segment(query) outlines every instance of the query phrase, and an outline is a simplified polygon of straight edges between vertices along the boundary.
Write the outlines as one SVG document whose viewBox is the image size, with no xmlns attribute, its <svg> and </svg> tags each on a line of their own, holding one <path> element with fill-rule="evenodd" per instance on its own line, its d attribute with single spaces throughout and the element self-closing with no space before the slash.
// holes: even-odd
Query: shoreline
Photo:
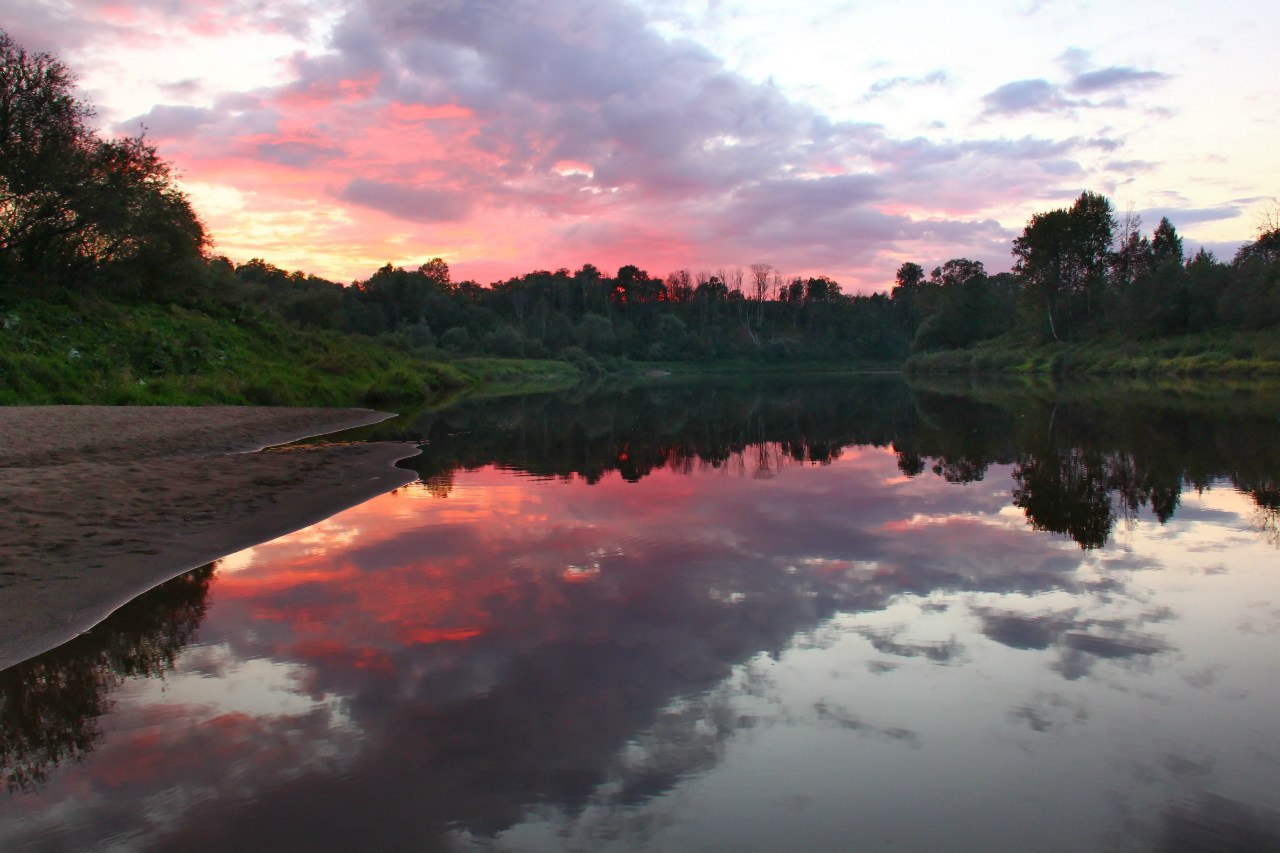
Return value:
<svg viewBox="0 0 1280 853">
<path fill-rule="evenodd" d="M 137 407 L 39 406 L 0 408 L 0 671 L 49 650 L 92 628 L 128 601 L 176 576 L 243 549 L 302 528 L 417 479 L 417 474 L 394 465 L 421 452 L 409 442 L 281 446 L 304 439 L 377 423 L 396 415 L 364 409 L 308 409 L 241 407 Z"/>
</svg>

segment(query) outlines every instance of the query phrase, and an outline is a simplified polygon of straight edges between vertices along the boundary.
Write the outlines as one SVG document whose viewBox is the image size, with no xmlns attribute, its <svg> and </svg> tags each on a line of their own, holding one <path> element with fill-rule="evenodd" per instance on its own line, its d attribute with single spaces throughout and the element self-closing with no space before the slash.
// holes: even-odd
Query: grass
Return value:
<svg viewBox="0 0 1280 853">
<path fill-rule="evenodd" d="M 462 389 L 512 384 L 543 385 L 563 384 L 576 378 L 576 368 L 562 362 L 493 359 L 425 360 L 407 351 L 373 339 L 296 329 L 267 316 L 250 314 L 219 316 L 176 306 L 117 303 L 73 294 L 62 300 L 12 299 L 0 302 L 0 404 L 75 403 L 114 404 L 191 404 L 369 406 L 379 407 L 411 405 Z"/>
<path fill-rule="evenodd" d="M 641 374 L 661 373 L 668 374 L 674 379 L 732 378 L 755 376 L 791 376 L 842 375 L 856 373 L 885 372 L 898 372 L 902 365 L 895 363 L 820 361 L 762 361 L 747 359 L 723 359 L 709 362 L 635 362 L 636 371 Z"/>
<path fill-rule="evenodd" d="M 1205 333 L 1141 342 L 1112 339 L 1102 339 L 1079 343 L 1032 344 L 1004 339 L 989 341 L 969 349 L 917 354 L 908 359 L 905 369 L 910 374 L 1045 374 L 1059 376 L 1115 375 L 1128 376 L 1280 376 L 1280 337 L 1271 332 Z"/>
</svg>

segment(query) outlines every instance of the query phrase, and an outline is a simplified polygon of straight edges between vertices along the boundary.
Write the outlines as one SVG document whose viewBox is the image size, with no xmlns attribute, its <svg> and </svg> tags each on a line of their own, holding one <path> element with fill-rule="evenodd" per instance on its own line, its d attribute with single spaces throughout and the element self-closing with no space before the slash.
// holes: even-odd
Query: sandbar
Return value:
<svg viewBox="0 0 1280 853">
<path fill-rule="evenodd" d="M 362 409 L 199 407 L 0 406 L 0 670 L 48 650 L 95 625 L 124 603 L 177 575 L 227 555 L 322 520 L 335 513 L 416 480 L 416 474 L 393 465 L 420 452 L 411 442 L 319 443 L 280 447 L 286 443 L 378 422 L 393 415 Z"/>
</svg>

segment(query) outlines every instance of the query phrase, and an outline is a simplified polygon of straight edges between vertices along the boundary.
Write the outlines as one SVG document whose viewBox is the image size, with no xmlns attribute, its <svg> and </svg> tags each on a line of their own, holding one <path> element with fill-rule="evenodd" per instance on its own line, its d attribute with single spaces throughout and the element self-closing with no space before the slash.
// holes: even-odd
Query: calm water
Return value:
<svg viewBox="0 0 1280 853">
<path fill-rule="evenodd" d="M 0 675 L 0 850 L 1264 850 L 1280 848 L 1280 407 L 1257 389 L 1089 388 L 912 392 L 895 379 L 790 388 L 684 388 L 520 398 L 420 415 L 394 430 L 427 441 L 416 484 L 157 588 L 75 643 Z"/>
</svg>

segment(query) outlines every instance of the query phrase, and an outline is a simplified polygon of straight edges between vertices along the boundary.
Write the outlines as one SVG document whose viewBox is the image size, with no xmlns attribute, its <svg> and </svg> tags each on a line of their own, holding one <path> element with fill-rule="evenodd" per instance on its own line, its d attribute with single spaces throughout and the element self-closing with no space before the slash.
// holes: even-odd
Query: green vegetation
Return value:
<svg viewBox="0 0 1280 853">
<path fill-rule="evenodd" d="M 826 277 L 786 280 L 768 264 L 693 274 L 683 269 L 659 279 L 630 264 L 610 277 L 588 263 L 577 270 L 539 271 L 488 286 L 452 281 L 448 265 L 437 257 L 412 270 L 387 265 L 348 287 L 256 260 L 234 267 L 224 261 L 220 274 L 246 294 L 247 301 L 307 328 L 390 337 L 445 358 L 479 354 L 569 360 L 585 374 L 629 372 L 634 361 L 677 374 L 846 369 L 906 365 L 911 371 L 1252 373 L 1280 371 L 1273 333 L 1280 324 L 1280 223 L 1271 223 L 1227 265 L 1203 250 L 1185 261 L 1181 237 L 1165 218 L 1149 239 L 1139 233 L 1137 216 L 1118 225 L 1108 199 L 1086 191 L 1070 208 L 1035 215 L 1013 245 L 1014 271 L 990 276 L 980 261 L 952 258 L 928 274 L 915 262 L 901 265 L 892 295 L 846 296 Z"/>
<path fill-rule="evenodd" d="M 707 274 L 674 273 L 663 281 L 629 265 L 610 277 L 588 264 L 576 271 L 537 272 L 488 286 L 452 280 L 447 263 L 437 258 L 409 270 L 387 265 L 365 280 L 344 285 L 256 260 L 240 265 L 209 255 L 206 231 L 159 153 L 142 137 L 104 140 L 90 126 L 93 108 L 75 97 L 73 75 L 55 56 L 29 53 L 0 31 L 0 402 L 227 403 L 408 405 L 461 388 L 509 389 L 563 384 L 579 375 L 637 374 L 633 359 L 663 362 L 762 364 L 860 360 L 899 363 L 907 343 L 891 326 L 888 296 L 849 297 L 825 277 L 788 281 L 767 265 Z"/>
<path fill-rule="evenodd" d="M 724 360 L 771 364 L 819 361 L 901 363 L 908 341 L 894 325 L 888 295 L 844 296 L 836 283 L 823 277 L 787 282 L 768 265 L 754 265 L 752 293 L 744 291 L 745 272 L 740 268 L 696 275 L 681 270 L 659 279 L 632 265 L 623 266 L 612 278 L 588 263 L 578 270 L 538 271 L 485 287 L 473 281 L 453 282 L 448 265 L 437 257 L 412 270 L 386 265 L 367 279 L 346 287 L 299 272 L 287 272 L 259 259 L 234 267 L 225 263 L 218 270 L 254 304 L 303 327 L 376 336 L 392 336 L 446 356 L 487 355 L 520 358 L 556 358 L 573 362 L 587 373 L 626 371 L 626 361 L 711 363 Z"/>
<path fill-rule="evenodd" d="M 1143 376 L 1269 376 L 1280 375 L 1280 339 L 1273 331 L 1237 332 L 1218 331 L 1138 341 L 1109 336 L 1074 343 L 1015 340 L 1004 337 L 981 342 L 969 348 L 916 354 L 907 362 L 907 370 L 914 376 L 944 373 L 1005 374 L 1051 374 L 1061 376 L 1079 376 L 1103 374 Z"/>
<path fill-rule="evenodd" d="M 424 398 L 487 385 L 545 387 L 573 382 L 579 371 L 569 363 L 487 358 L 444 358 L 410 328 L 375 340 L 358 329 L 332 329 L 307 321 L 294 290 L 285 287 L 267 297 L 255 289 L 252 264 L 240 277 L 224 259 L 208 258 L 205 230 L 158 153 L 142 137 L 105 141 L 88 126 L 93 109 L 74 97 L 73 78 L 64 65 L 47 54 L 29 54 L 0 31 L 0 403 L 72 403 L 354 405 L 419 404 Z"/>
<path fill-rule="evenodd" d="M 549 387 L 576 380 L 577 370 L 564 362 L 462 359 L 447 363 L 425 360 L 404 349 L 362 337 L 296 329 L 267 314 L 212 312 L 170 304 L 122 303 L 69 293 L 66 300 L 37 299 L 15 300 L 0 296 L 0 403 L 206 404 L 309 405 L 414 405 L 431 396 L 497 384 Z"/>
<path fill-rule="evenodd" d="M 1174 225 L 1165 217 L 1149 238 L 1139 232 L 1140 219 L 1132 214 L 1118 223 L 1107 198 L 1086 191 L 1070 208 L 1035 215 L 1013 245 L 1014 273 L 987 277 L 981 264 L 963 259 L 950 261 L 926 280 L 918 264 L 902 265 L 893 299 L 905 326 L 912 330 L 912 352 L 906 368 L 913 373 L 966 372 L 1181 374 L 1280 374 L 1280 346 L 1274 333 L 1280 325 L 1280 222 L 1274 217 L 1260 228 L 1257 240 L 1240 248 L 1230 264 L 1221 263 L 1203 249 L 1188 260 Z"/>
</svg>

